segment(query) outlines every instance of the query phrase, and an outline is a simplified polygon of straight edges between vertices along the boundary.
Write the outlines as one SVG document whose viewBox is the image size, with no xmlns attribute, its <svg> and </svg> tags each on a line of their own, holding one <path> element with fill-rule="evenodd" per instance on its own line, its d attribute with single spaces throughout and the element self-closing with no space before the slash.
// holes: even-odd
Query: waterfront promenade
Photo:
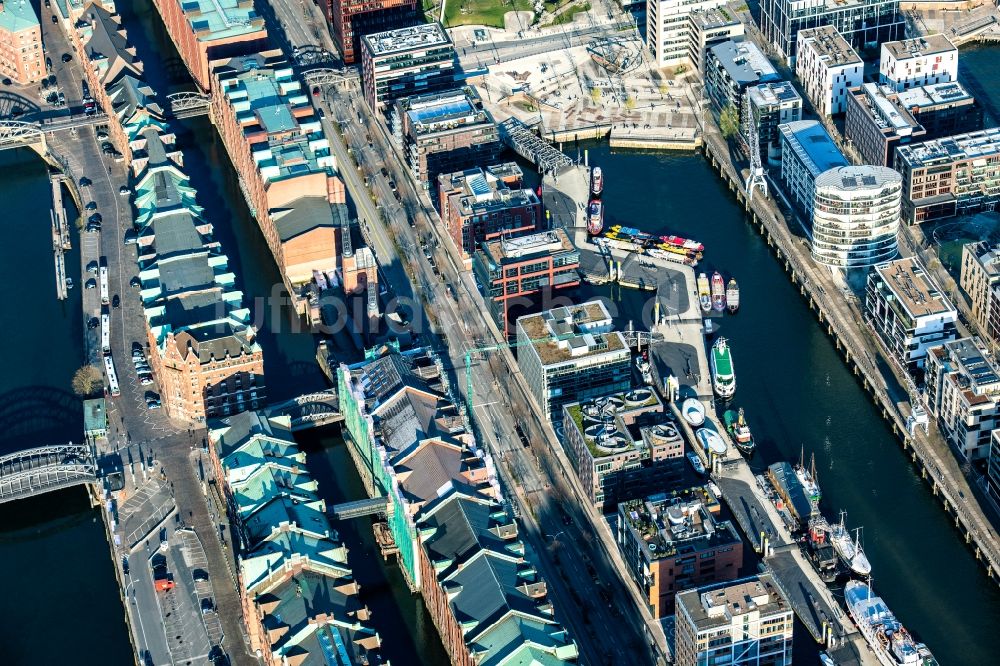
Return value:
<svg viewBox="0 0 1000 666">
<path fill-rule="evenodd" d="M 1000 577 L 1000 539 L 977 502 L 951 450 L 933 427 L 926 435 L 920 428 L 909 434 L 905 425 L 912 412 L 911 398 L 905 387 L 905 378 L 899 376 L 894 364 L 886 359 L 864 326 L 861 306 L 843 283 L 827 268 L 814 263 L 806 240 L 789 226 L 775 201 L 756 192 L 751 202 L 743 190 L 744 174 L 712 120 L 706 120 L 704 133 L 706 156 L 750 215 L 752 223 L 762 234 L 829 334 L 864 387 L 882 408 L 882 415 L 890 424 L 906 452 L 954 521 L 955 526 L 994 579 Z"/>
</svg>

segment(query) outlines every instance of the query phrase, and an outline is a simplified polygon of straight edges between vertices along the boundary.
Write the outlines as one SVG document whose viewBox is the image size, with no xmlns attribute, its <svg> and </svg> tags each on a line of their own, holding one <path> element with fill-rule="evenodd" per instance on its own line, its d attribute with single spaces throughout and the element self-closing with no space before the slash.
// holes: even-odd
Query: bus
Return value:
<svg viewBox="0 0 1000 666">
<path fill-rule="evenodd" d="M 102 305 L 108 305 L 110 301 L 109 295 L 108 276 L 108 271 L 107 267 L 102 265 L 99 272 L 100 288 L 101 301 Z"/>
<path fill-rule="evenodd" d="M 120 394 L 120 389 L 118 380 L 115 369 L 113 360 L 111 355 L 106 355 L 104 358 L 105 368 L 108 379 L 110 394 L 113 397 L 118 397 Z"/>
<path fill-rule="evenodd" d="M 111 353 L 110 342 L 110 316 L 106 313 L 102 313 L 101 318 L 101 334 L 103 355 L 108 357 Z"/>
</svg>

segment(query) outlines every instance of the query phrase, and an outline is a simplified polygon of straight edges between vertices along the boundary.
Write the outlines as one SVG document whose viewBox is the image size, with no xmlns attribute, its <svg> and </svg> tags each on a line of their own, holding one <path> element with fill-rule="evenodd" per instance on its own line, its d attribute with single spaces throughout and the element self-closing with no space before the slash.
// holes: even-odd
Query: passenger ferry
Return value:
<svg viewBox="0 0 1000 666">
<path fill-rule="evenodd" d="M 864 637 L 883 666 L 937 666 L 938 663 L 926 645 L 916 642 L 905 628 L 895 617 L 882 598 L 875 595 L 869 583 L 852 580 L 847 583 L 844 590 L 845 601 L 849 612 Z"/>
<path fill-rule="evenodd" d="M 735 375 L 731 352 L 726 338 L 719 338 L 712 347 L 711 360 L 712 383 L 716 394 L 723 398 L 729 398 L 734 395 L 736 388 Z"/>
</svg>

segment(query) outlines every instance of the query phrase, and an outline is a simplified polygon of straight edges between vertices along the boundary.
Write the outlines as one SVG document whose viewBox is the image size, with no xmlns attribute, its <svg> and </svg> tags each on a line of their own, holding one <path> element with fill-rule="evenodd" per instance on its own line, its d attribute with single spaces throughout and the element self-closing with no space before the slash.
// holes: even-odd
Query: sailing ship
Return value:
<svg viewBox="0 0 1000 666">
<path fill-rule="evenodd" d="M 601 201 L 595 199 L 590 201 L 588 208 L 588 215 L 587 230 L 590 235 L 598 235 L 603 229 L 603 205 Z"/>
<path fill-rule="evenodd" d="M 591 177 L 591 181 L 590 186 L 592 197 L 600 197 L 603 191 L 603 173 L 600 166 L 596 166 L 592 168 Z"/>
<path fill-rule="evenodd" d="M 808 470 L 804 465 L 804 446 L 800 454 L 800 460 L 798 464 L 795 468 L 795 473 L 808 497 L 814 503 L 818 503 L 821 497 L 821 492 L 818 484 L 815 466 L 815 454 L 811 454 L 811 463 Z"/>
<path fill-rule="evenodd" d="M 730 278 L 727 285 L 726 292 L 726 301 L 729 312 L 734 314 L 738 311 L 740 294 L 738 284 L 735 278 Z"/>
<path fill-rule="evenodd" d="M 871 571 L 871 566 L 860 544 L 860 529 L 856 531 L 856 536 L 852 537 L 845 524 L 845 518 L 846 512 L 842 511 L 840 523 L 833 525 L 830 532 L 830 541 L 843 562 L 855 573 L 863 577 L 870 575 Z"/>
<path fill-rule="evenodd" d="M 711 281 L 711 292 L 712 308 L 717 312 L 723 312 L 726 307 L 725 284 L 723 277 L 718 271 L 713 273 Z"/>
<path fill-rule="evenodd" d="M 916 642 L 905 628 L 895 617 L 882 598 L 875 595 L 869 582 L 852 580 L 847 583 L 844 590 L 844 596 L 848 611 L 866 640 L 883 666 L 937 666 L 938 663 L 926 645 Z"/>
<path fill-rule="evenodd" d="M 701 309 L 706 313 L 711 311 L 712 307 L 712 301 L 709 281 L 706 273 L 699 273 L 697 280 L 697 285 Z"/>
<path fill-rule="evenodd" d="M 727 410 L 723 415 L 727 430 L 733 438 L 735 446 L 747 457 L 751 456 L 755 448 L 755 442 L 749 427 L 745 420 L 744 410 L 742 407 L 737 410 Z"/>
<path fill-rule="evenodd" d="M 726 338 L 720 338 L 713 344 L 710 362 L 711 363 L 712 381 L 715 392 L 719 397 L 729 398 L 734 395 L 736 388 L 735 375 L 731 352 Z"/>
</svg>

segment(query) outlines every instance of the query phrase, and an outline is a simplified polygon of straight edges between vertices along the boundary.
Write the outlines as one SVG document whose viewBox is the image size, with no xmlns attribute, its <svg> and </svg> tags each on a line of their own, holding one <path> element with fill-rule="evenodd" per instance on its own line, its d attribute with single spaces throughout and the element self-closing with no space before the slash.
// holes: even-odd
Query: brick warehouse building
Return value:
<svg viewBox="0 0 1000 666">
<path fill-rule="evenodd" d="M 334 38 L 341 53 L 345 64 L 353 64 L 362 57 L 361 37 L 373 33 L 405 27 L 416 23 L 417 11 L 417 0 L 327 0 L 327 17 L 333 30 Z"/>
<path fill-rule="evenodd" d="M 153 0 L 171 39 L 196 83 L 202 91 L 210 91 L 211 81 L 209 62 L 213 60 L 254 53 L 267 47 L 268 39 L 264 20 L 255 10 L 252 0 Z"/>
</svg>

